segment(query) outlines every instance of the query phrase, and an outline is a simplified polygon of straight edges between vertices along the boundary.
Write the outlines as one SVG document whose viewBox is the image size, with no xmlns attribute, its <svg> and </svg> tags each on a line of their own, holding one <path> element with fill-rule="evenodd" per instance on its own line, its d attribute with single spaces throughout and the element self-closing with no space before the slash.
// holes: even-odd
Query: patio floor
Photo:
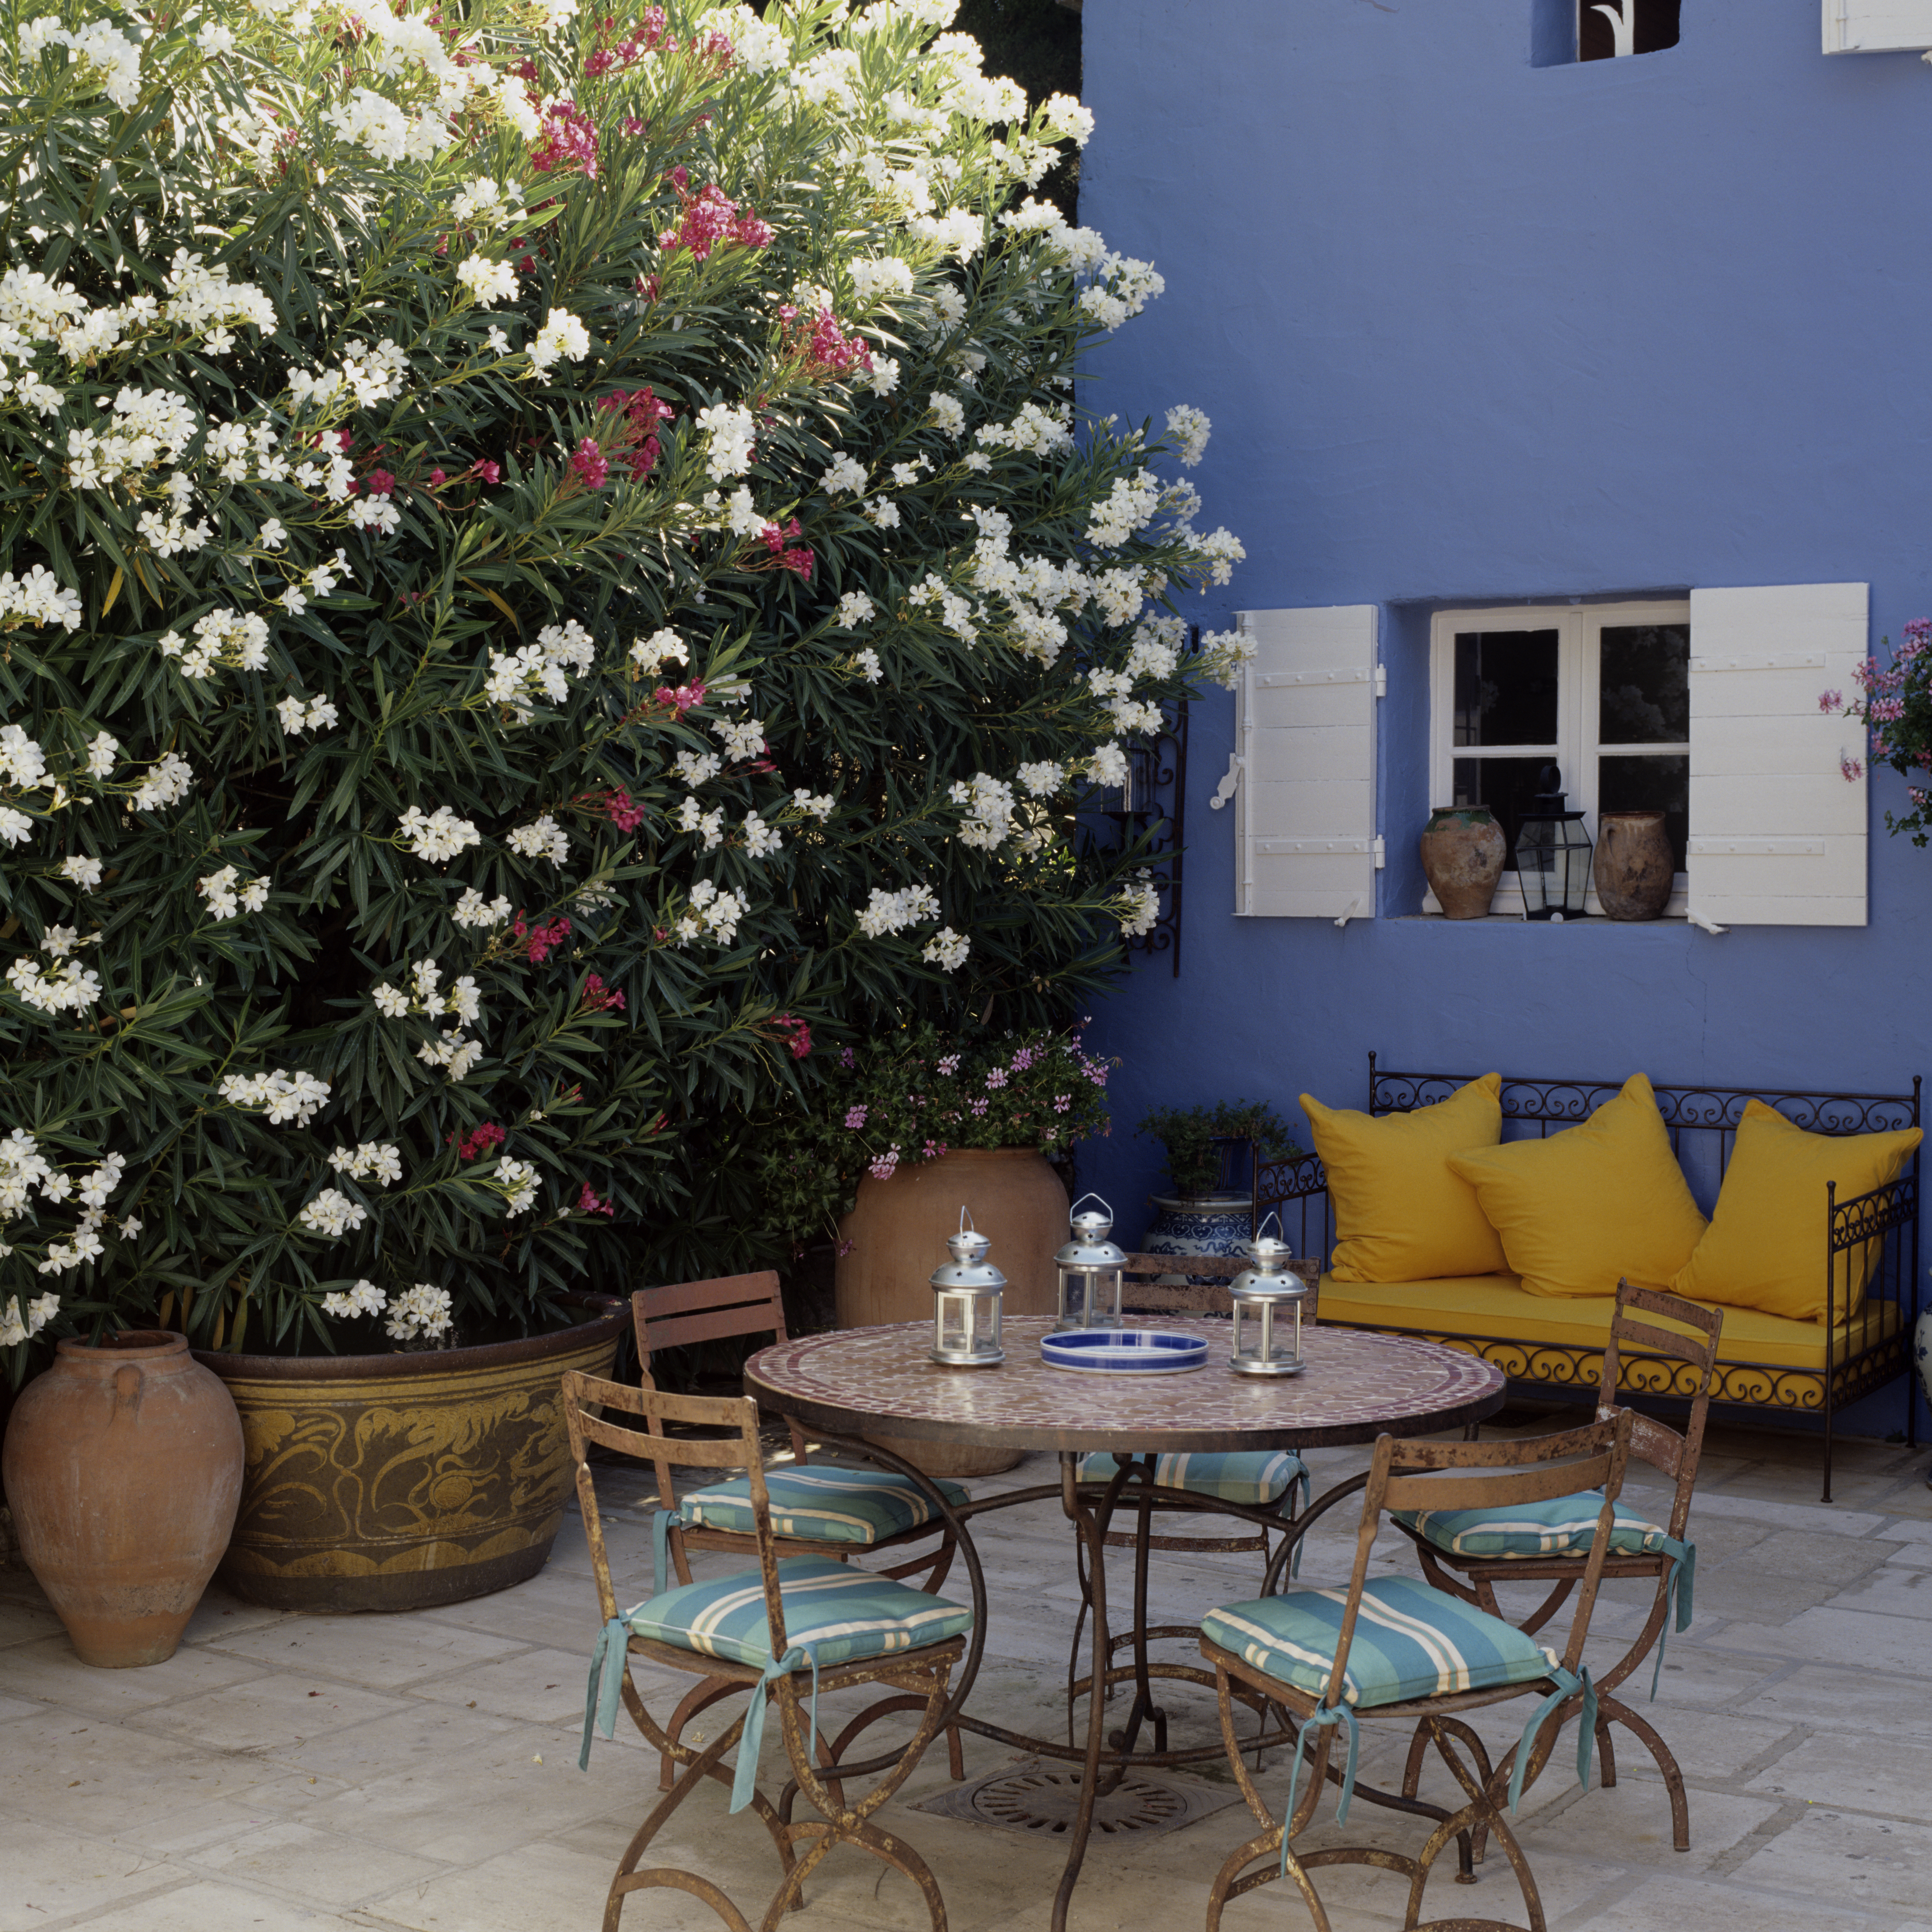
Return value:
<svg viewBox="0 0 1932 1932">
<path fill-rule="evenodd" d="M 573 1516 L 545 1573 L 518 1588 L 438 1612 L 328 1619 L 264 1612 L 213 1592 L 169 1664 L 117 1673 L 80 1666 L 28 1574 L 15 1566 L 0 1583 L 0 1932 L 263 1932 L 352 1927 L 447 1932 L 592 1932 L 620 1851 L 656 1791 L 656 1762 L 635 1742 L 598 1743 L 587 1775 L 576 1768 L 586 1654 L 597 1618 L 580 1525 Z M 1924 1448 L 1843 1444 L 1834 1506 L 1818 1506 L 1816 1445 L 1773 1432 L 1714 1429 L 1691 1524 L 1700 1555 L 1694 1629 L 1671 1642 L 1653 1717 L 1682 1762 L 1690 1790 L 1693 1849 L 1673 1854 L 1663 1786 L 1634 1741 L 1620 1733 L 1618 1786 L 1580 1792 L 1560 1756 L 1524 1801 L 1522 1831 L 1553 1931 L 1932 1932 L 1932 1502 Z M 1051 1504 L 986 1519 L 979 1539 L 994 1611 L 974 1707 L 1019 1729 L 1054 1727 L 1076 1600 L 1066 1527 Z M 934 1747 L 882 1822 L 919 1849 L 938 1876 L 954 1932 L 1043 1928 L 1064 1854 L 1057 1837 L 947 1819 L 911 1807 L 947 1786 L 944 1748 Z M 1074 1902 L 1076 1932 L 1165 1932 L 1202 1924 L 1208 1886 L 1223 1855 L 1255 1829 L 1225 1774 L 1200 1780 L 1216 1810 L 1166 1835 L 1096 1839 Z M 706 1870 L 756 1923 L 777 1878 L 767 1840 L 752 1817 L 727 1818 L 722 1788 L 687 1804 L 652 1859 Z M 926 1923 L 915 1888 L 858 1852 L 841 1850 L 813 1880 L 797 1928 L 919 1928 Z M 1174 1620 L 1253 1593 L 1256 1558 L 1167 1557 L 1155 1573 L 1154 1615 Z M 1405 1886 L 1366 1869 L 1318 1875 L 1337 1932 L 1399 1927 Z M 1506 1863 L 1493 1853 L 1474 1889 L 1432 1885 L 1429 1911 L 1524 1918 Z M 1340 1831 L 1326 1804 L 1313 1842 L 1414 1843 L 1414 1822 L 1361 1805 Z M 1303 1582 L 1345 1581 L 1354 1519 L 1345 1505 L 1308 1543 Z M 660 1889 L 626 1906 L 627 1927 L 716 1927 L 697 1900 Z M 1230 1932 L 1306 1924 L 1299 1903 L 1272 1885 L 1229 1908 Z M 1609 1588 L 1592 1650 L 1604 1662 L 1641 1614 L 1628 1585 Z M 1172 1699 L 1176 1744 L 1212 1736 L 1211 1697 L 1182 1689 Z M 1365 1723 L 1363 1777 L 1394 1782 L 1403 1740 Z M 648 1590 L 648 1540 L 634 1511 L 613 1534 L 639 1596 Z M 1314 1455 L 1317 1491 L 1363 1465 L 1363 1450 Z M 1015 1761 L 1002 1747 L 967 1739 L 969 1778 Z M 999 1486 L 1054 1480 L 1051 1459 L 1031 1458 Z M 1278 1804 L 1288 1771 L 1276 1753 L 1263 1783 Z M 1385 1537 L 1377 1561 L 1407 1567 L 1405 1548 Z M 765 1756 L 768 1786 L 781 1758 L 774 1726 Z"/>
</svg>

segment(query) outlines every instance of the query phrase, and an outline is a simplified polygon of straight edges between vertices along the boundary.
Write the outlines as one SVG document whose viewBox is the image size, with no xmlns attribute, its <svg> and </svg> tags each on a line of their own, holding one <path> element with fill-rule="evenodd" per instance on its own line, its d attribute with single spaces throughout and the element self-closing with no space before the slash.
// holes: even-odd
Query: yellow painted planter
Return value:
<svg viewBox="0 0 1932 1932">
<path fill-rule="evenodd" d="M 197 1351 L 196 1357 L 224 1381 L 242 1420 L 246 1461 L 239 1513 L 220 1576 L 238 1595 L 268 1606 L 314 1612 L 398 1611 L 460 1602 L 524 1582 L 542 1568 L 560 1528 L 571 1474 L 559 1387 L 565 1369 L 608 1375 L 629 1311 L 620 1303 L 599 1302 L 600 1315 L 575 1327 L 523 1340 L 436 1353 L 279 1358 Z"/>
</svg>

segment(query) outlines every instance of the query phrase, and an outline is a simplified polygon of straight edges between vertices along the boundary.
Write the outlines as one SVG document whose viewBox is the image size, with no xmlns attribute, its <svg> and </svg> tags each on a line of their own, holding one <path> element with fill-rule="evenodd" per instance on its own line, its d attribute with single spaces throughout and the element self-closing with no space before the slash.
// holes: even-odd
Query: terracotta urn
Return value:
<svg viewBox="0 0 1932 1932">
<path fill-rule="evenodd" d="M 1594 885 L 1604 914 L 1614 921 L 1633 921 L 1655 920 L 1662 915 L 1673 888 L 1674 861 L 1664 812 L 1652 810 L 1600 812 L 1593 866 Z"/>
<path fill-rule="evenodd" d="M 1430 887 L 1448 918 L 1474 919 L 1488 915 L 1507 855 L 1507 840 L 1487 807 L 1436 807 L 1420 841 L 1420 860 Z"/>
<path fill-rule="evenodd" d="M 948 1260 L 945 1237 L 958 1231 L 962 1206 L 992 1242 L 990 1257 L 1007 1277 L 1002 1302 L 1004 1315 L 1052 1315 L 1057 1308 L 1057 1280 L 1053 1256 L 1067 1238 L 1069 1206 L 1066 1192 L 1042 1153 L 1034 1149 L 955 1149 L 933 1161 L 902 1166 L 889 1179 L 862 1179 L 853 1211 L 842 1221 L 836 1279 L 837 1320 L 841 1329 L 933 1319 L 931 1275 Z M 931 1474 L 960 1477 L 994 1474 L 1014 1465 L 1021 1453 L 1010 1450 L 977 1450 L 880 1437 L 881 1445 Z M 997 1376 L 998 1369 L 962 1369 L 938 1372 Z"/>
<path fill-rule="evenodd" d="M 98 1347 L 73 1339 L 59 1342 L 53 1366 L 23 1390 L 8 1422 L 0 1469 L 26 1562 L 49 1596 L 82 1662 L 107 1669 L 154 1664 L 170 1658 L 230 1541 L 242 1490 L 243 1428 L 222 1381 L 194 1360 L 183 1336 L 158 1331 L 118 1333 Z"/>
</svg>

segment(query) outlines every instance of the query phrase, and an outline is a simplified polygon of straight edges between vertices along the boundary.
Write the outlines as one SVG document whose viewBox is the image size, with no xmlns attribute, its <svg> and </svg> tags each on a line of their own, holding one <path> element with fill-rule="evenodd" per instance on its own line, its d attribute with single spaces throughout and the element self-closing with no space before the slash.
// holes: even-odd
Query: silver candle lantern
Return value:
<svg viewBox="0 0 1932 1932">
<path fill-rule="evenodd" d="M 1261 1232 L 1242 1249 L 1252 1264 L 1229 1284 L 1233 1318 L 1232 1369 L 1237 1373 L 1264 1376 L 1293 1375 L 1303 1371 L 1302 1311 L 1307 1291 L 1304 1282 L 1289 1269 L 1293 1251 L 1285 1239 Z"/>
<path fill-rule="evenodd" d="M 1111 1208 L 1097 1194 L 1088 1194 L 1076 1203 L 1069 1221 L 1072 1239 L 1054 1256 L 1058 1275 L 1058 1315 L 1054 1330 L 1120 1328 L 1126 1325 L 1120 1308 L 1126 1254 L 1109 1237 L 1113 1222 Z M 1087 1200 L 1099 1202 L 1099 1210 L 1079 1211 Z"/>
<path fill-rule="evenodd" d="M 960 1231 L 946 1239 L 951 1260 L 936 1270 L 929 1278 L 934 1296 L 934 1328 L 931 1360 L 948 1366 L 974 1367 L 995 1365 L 1004 1360 L 1001 1340 L 1002 1297 L 1006 1280 L 1000 1269 L 986 1258 L 990 1248 L 990 1238 L 972 1228 L 970 1214 L 962 1207 Z"/>
</svg>

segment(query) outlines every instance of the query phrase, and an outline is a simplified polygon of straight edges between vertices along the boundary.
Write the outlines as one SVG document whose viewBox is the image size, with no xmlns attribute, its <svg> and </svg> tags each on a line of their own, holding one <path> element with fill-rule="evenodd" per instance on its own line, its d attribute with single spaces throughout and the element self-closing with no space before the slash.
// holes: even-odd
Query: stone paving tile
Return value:
<svg viewBox="0 0 1932 1932">
<path fill-rule="evenodd" d="M 182 1803 L 236 1795 L 262 1780 L 264 1769 L 253 1760 L 204 1751 L 185 1741 L 134 1731 L 126 1721 L 102 1720 L 57 1709 L 9 1723 L 0 1753 L 0 1818 L 26 1817 L 57 1828 L 97 1831 L 104 1816 L 112 1817 L 132 1803 L 152 1804 L 168 1797 Z"/>
<path fill-rule="evenodd" d="M 157 1860 L 128 1857 L 104 1842 L 13 1816 L 8 1821 L 0 1849 L 0 1932 L 21 1932 L 74 1918 L 160 1889 L 188 1875 Z"/>
<path fill-rule="evenodd" d="M 1925 1740 L 1928 1735 L 1928 1705 L 1922 1694 L 1901 1695 L 1899 1686 L 1881 1673 L 1808 1662 L 1799 1664 L 1736 1705 L 1739 1712 L 1849 1735 Z"/>
<path fill-rule="evenodd" d="M 588 1644 L 568 1649 L 542 1648 L 521 1651 L 504 1659 L 476 1666 L 413 1687 L 414 1694 L 424 1699 L 475 1708 L 499 1716 L 554 1725 L 581 1714 L 584 1708 Z"/>
<path fill-rule="evenodd" d="M 1826 1898 L 1867 1911 L 1921 1911 L 1932 1894 L 1932 1828 L 1837 1810 L 1820 1803 L 1741 1864 L 1734 1875 L 1742 1882 Z"/>
<path fill-rule="evenodd" d="M 1730 1886 L 1666 1873 L 1647 1879 L 1589 1919 L 1590 1932 L 1660 1932 L 1666 1927 L 1693 1928 L 1694 1932 L 1822 1932 L 1816 1900 L 1784 1898 L 1757 1888 Z M 1835 1909 L 1830 1924 L 1840 1932 L 1895 1932 L 1889 1913 L 1874 1915 Z"/>
<path fill-rule="evenodd" d="M 103 1670 L 82 1663 L 64 1633 L 10 1648 L 0 1673 L 9 1693 L 104 1717 L 129 1714 L 262 1675 L 260 1666 L 199 1648 L 184 1647 L 164 1663 L 139 1669 Z"/>
<path fill-rule="evenodd" d="M 1922 1624 L 1912 1619 L 1832 1606 L 1812 1608 L 1779 1625 L 1736 1621 L 1706 1641 L 1718 1648 L 1804 1660 L 1822 1657 L 1850 1657 L 1876 1672 L 1889 1672 L 1909 1678 L 1932 1678 L 1932 1649 Z"/>
<path fill-rule="evenodd" d="M 1820 1732 L 1803 1739 L 1746 1784 L 1746 1789 L 1813 1799 L 1826 1793 L 1834 1807 L 1878 1813 L 1932 1825 L 1932 1741 L 1911 1744 L 1888 1738 Z M 1922 1740 L 1932 1738 L 1922 1708 L 1916 1733 Z"/>
<path fill-rule="evenodd" d="M 272 1672 L 243 1683 L 136 1714 L 127 1720 L 129 1724 L 225 1751 L 272 1750 L 285 1753 L 304 1740 L 359 1723 L 397 1708 L 395 1697 L 290 1672 L 286 1675 Z"/>
<path fill-rule="evenodd" d="M 366 1921 L 349 1919 L 332 1912 L 316 1912 L 230 1882 L 190 1879 L 175 1889 L 86 1919 L 87 1932 L 364 1932 Z"/>
<path fill-rule="evenodd" d="M 292 1821 L 282 1819 L 200 1849 L 181 1861 L 205 1876 L 241 1878 L 294 1902 L 346 1909 L 406 1882 L 426 1881 L 442 1869 L 429 1861 L 370 1843 L 366 1838 L 320 1831 Z"/>
<path fill-rule="evenodd" d="M 1845 1591 L 1836 1600 L 1839 1607 L 1925 1621 L 1932 1620 L 1932 1545 L 1900 1546 L 1916 1549 L 1927 1567 L 1898 1566 L 1888 1563 L 1868 1573 L 1857 1585 Z"/>
<path fill-rule="evenodd" d="M 316 1676 L 338 1677 L 369 1688 L 391 1689 L 484 1662 L 521 1648 L 514 1640 L 403 1616 L 377 1620 L 346 1615 L 283 1621 L 211 1640 L 225 1655 Z"/>
</svg>

